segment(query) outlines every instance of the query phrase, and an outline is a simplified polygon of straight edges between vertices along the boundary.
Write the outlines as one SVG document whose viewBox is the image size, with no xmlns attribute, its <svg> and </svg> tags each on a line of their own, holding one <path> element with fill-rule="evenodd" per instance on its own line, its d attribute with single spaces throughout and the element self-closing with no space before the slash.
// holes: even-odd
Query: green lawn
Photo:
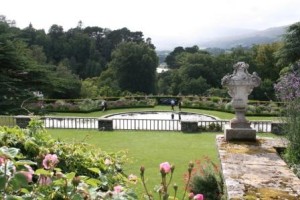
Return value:
<svg viewBox="0 0 300 200">
<path fill-rule="evenodd" d="M 184 134 L 180 132 L 144 131 L 123 131 L 101 132 L 94 130 L 50 129 L 48 131 L 56 138 L 69 142 L 80 142 L 84 141 L 93 145 L 98 148 L 108 152 L 126 151 L 129 158 L 129 162 L 124 167 L 126 174 L 134 174 L 139 175 L 139 168 L 143 165 L 146 169 L 145 174 L 147 178 L 148 189 L 153 189 L 155 185 L 159 185 L 160 181 L 159 164 L 163 162 L 167 161 L 176 166 L 174 179 L 173 183 L 177 183 L 181 191 L 184 186 L 183 179 L 183 175 L 187 170 L 188 162 L 198 160 L 206 156 L 219 165 L 215 141 L 216 133 Z M 51 115 L 58 116 L 98 117 L 110 114 L 122 112 L 145 111 L 169 111 L 172 109 L 168 106 L 157 106 L 153 108 L 114 109 L 103 112 L 81 113 L 51 113 Z M 197 109 L 182 109 L 182 111 L 209 115 L 217 117 L 221 119 L 228 120 L 233 118 L 234 114 L 222 112 Z M 277 120 L 277 117 L 246 117 L 250 120 Z M 136 192 L 140 195 L 143 191 L 140 182 L 136 187 Z M 259 134 L 259 136 L 274 136 L 271 134 Z"/>
<path fill-rule="evenodd" d="M 159 164 L 163 162 L 167 161 L 176 166 L 175 170 L 174 183 L 177 183 L 180 189 L 184 187 L 183 180 L 183 175 L 187 170 L 188 162 L 201 159 L 203 156 L 207 156 L 216 163 L 219 164 L 217 153 L 215 140 L 216 134 L 214 133 L 188 134 L 184 134 L 180 132 L 166 132 L 144 131 L 123 131 L 101 132 L 94 130 L 83 130 L 49 129 L 48 131 L 56 138 L 69 142 L 82 142 L 83 140 L 88 143 L 95 145 L 95 148 L 99 148 L 108 152 L 127 151 L 127 155 L 129 158 L 129 162 L 124 167 L 126 174 L 134 174 L 139 175 L 139 168 L 143 165 L 146 169 L 145 174 L 148 180 L 148 185 L 149 189 L 153 189 L 155 185 L 159 185 L 160 181 Z M 140 182 L 136 187 L 137 193 L 141 193 L 142 189 Z"/>
</svg>

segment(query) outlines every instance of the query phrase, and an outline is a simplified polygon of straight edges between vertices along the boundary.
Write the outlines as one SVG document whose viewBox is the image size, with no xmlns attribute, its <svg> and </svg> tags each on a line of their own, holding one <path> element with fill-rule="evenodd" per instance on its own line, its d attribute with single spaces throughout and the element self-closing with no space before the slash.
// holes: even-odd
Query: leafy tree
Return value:
<svg viewBox="0 0 300 200">
<path fill-rule="evenodd" d="M 23 42 L 14 38 L 14 31 L 12 31 L 8 24 L 4 22 L 0 22 L 0 85 L 1 83 L 0 92 L 0 112 L 5 113 L 11 111 L 18 111 L 23 101 L 29 98 L 34 97 L 32 91 L 38 90 L 40 86 L 40 81 L 43 74 L 43 69 L 40 69 L 29 55 L 29 51 L 26 46 Z"/>
<path fill-rule="evenodd" d="M 278 62 L 277 64 L 282 66 L 286 66 L 292 63 L 298 62 L 300 58 L 300 22 L 298 22 L 288 27 L 287 32 L 284 36 L 283 45 L 277 53 Z"/>
<path fill-rule="evenodd" d="M 138 92 L 142 92 L 148 94 L 155 93 L 156 69 L 158 62 L 158 58 L 155 52 L 149 45 L 144 43 L 129 42 L 125 42 L 120 44 L 112 54 L 112 60 L 109 64 L 109 68 L 111 68 L 116 74 L 116 78 L 119 86 L 123 91 L 126 90 L 133 93 Z"/>
<path fill-rule="evenodd" d="M 46 96 L 50 98 L 61 98 L 65 99 L 72 98 L 77 98 L 80 96 L 80 92 L 81 84 L 80 79 L 69 70 L 66 66 L 62 65 L 56 66 L 52 65 L 48 65 L 47 67 L 48 73 L 45 77 L 47 81 L 48 85 L 44 86 L 42 90 L 44 93 L 45 91 Z"/>
<path fill-rule="evenodd" d="M 179 55 L 181 53 L 185 52 L 184 48 L 182 47 L 177 47 L 166 57 L 165 61 L 170 69 L 171 69 L 179 68 L 179 66 L 180 65 L 176 64 L 176 60 L 175 60 L 177 55 Z"/>
<path fill-rule="evenodd" d="M 203 77 L 199 76 L 196 80 L 196 78 L 192 78 L 186 81 L 183 81 L 181 85 L 181 94 L 186 95 L 203 95 L 206 91 L 206 90 L 210 88 L 210 87 L 206 82 L 206 81 Z"/>
<path fill-rule="evenodd" d="M 255 52 L 254 60 L 256 64 L 255 67 L 257 68 L 253 70 L 255 71 L 260 75 L 262 79 L 268 79 L 274 81 L 276 81 L 279 77 L 279 73 L 282 67 L 281 67 L 277 65 L 276 64 L 275 52 L 279 49 L 280 44 L 278 43 L 273 43 L 271 44 L 265 44 L 257 45 L 253 48 Z"/>
<path fill-rule="evenodd" d="M 65 46 L 66 40 L 65 35 L 63 29 L 63 27 L 55 24 L 50 27 L 48 35 L 47 42 L 45 50 L 46 53 L 48 58 L 48 61 L 54 64 L 58 64 L 66 55 L 65 54 Z"/>
</svg>

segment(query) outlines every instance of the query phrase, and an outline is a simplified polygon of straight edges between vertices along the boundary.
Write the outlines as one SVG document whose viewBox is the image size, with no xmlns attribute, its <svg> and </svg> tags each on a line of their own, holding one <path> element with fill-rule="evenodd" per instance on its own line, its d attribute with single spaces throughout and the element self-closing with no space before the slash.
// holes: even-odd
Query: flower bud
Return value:
<svg viewBox="0 0 300 200">
<path fill-rule="evenodd" d="M 141 176 L 144 176 L 145 167 L 143 166 L 140 167 L 140 172 Z"/>
<path fill-rule="evenodd" d="M 80 181 L 81 181 L 79 176 L 77 176 L 73 178 L 72 183 L 75 187 L 79 185 Z"/>
<path fill-rule="evenodd" d="M 175 191 L 175 193 L 178 189 L 178 185 L 176 184 L 174 184 L 173 187 Z"/>
<path fill-rule="evenodd" d="M 173 173 L 175 169 L 175 165 L 172 165 L 171 168 L 171 173 Z"/>
<path fill-rule="evenodd" d="M 55 174 L 58 179 L 63 178 L 65 177 L 63 173 L 59 171 L 55 173 Z"/>
<path fill-rule="evenodd" d="M 194 165 L 194 163 L 193 162 L 190 162 L 188 167 L 188 171 L 190 175 L 193 169 Z"/>
</svg>

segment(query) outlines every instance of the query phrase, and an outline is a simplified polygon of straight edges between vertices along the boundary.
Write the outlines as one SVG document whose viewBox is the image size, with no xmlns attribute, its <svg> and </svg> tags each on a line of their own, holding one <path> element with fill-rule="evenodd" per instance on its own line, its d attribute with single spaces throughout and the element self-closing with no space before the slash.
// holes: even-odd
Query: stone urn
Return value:
<svg viewBox="0 0 300 200">
<path fill-rule="evenodd" d="M 230 122 L 229 126 L 225 126 L 225 138 L 227 141 L 232 140 L 256 140 L 256 131 L 250 127 L 250 123 L 246 120 L 245 115 L 247 109 L 248 101 L 248 95 L 252 92 L 253 88 L 260 85 L 261 80 L 256 73 L 250 74 L 248 72 L 249 65 L 244 62 L 237 62 L 233 67 L 234 70 L 232 74 L 228 74 L 223 77 L 221 82 L 223 87 L 227 87 L 229 95 L 233 98 L 231 102 L 235 112 L 235 117 Z"/>
</svg>

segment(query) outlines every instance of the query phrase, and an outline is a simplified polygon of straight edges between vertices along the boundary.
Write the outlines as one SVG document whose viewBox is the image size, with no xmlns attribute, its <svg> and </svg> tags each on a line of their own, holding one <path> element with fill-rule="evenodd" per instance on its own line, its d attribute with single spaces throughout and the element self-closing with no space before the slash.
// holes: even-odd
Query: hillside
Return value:
<svg viewBox="0 0 300 200">
<path fill-rule="evenodd" d="M 272 43 L 273 42 L 280 41 L 288 26 L 283 26 L 281 27 L 277 27 L 271 28 L 261 31 L 255 31 L 250 33 L 238 35 L 233 35 L 229 37 L 224 37 L 216 39 L 211 40 L 206 42 L 202 42 L 197 45 L 202 47 L 209 48 L 216 48 L 229 49 L 240 45 L 244 47 L 250 47 L 254 44 Z"/>
</svg>

